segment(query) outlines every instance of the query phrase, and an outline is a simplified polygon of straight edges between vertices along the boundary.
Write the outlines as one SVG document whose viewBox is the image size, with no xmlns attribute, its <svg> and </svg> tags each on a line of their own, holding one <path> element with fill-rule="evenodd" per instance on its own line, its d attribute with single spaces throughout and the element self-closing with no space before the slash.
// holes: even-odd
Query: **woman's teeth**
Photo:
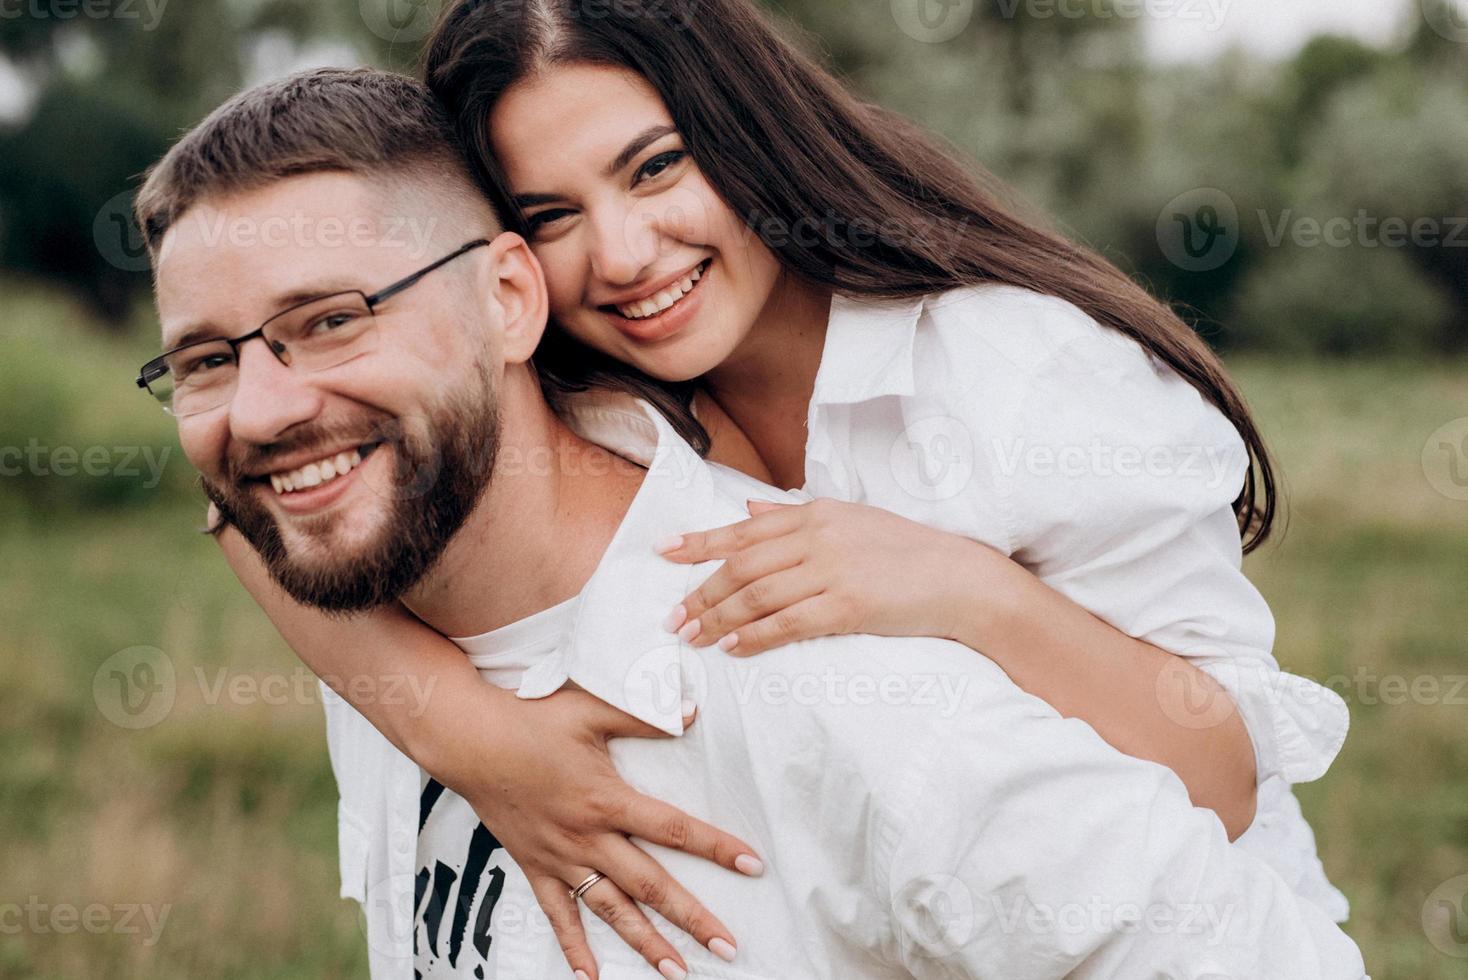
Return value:
<svg viewBox="0 0 1468 980">
<path fill-rule="evenodd" d="M 616 306 L 617 311 L 627 319 L 644 319 L 661 313 L 672 307 L 685 295 L 692 290 L 701 277 L 706 267 L 706 262 L 694 269 L 689 275 L 653 296 L 636 303 Z"/>
<path fill-rule="evenodd" d="M 279 494 L 314 488 L 346 474 L 360 464 L 363 458 L 359 449 L 337 454 L 284 473 L 270 475 L 269 479 L 275 491 Z"/>
</svg>

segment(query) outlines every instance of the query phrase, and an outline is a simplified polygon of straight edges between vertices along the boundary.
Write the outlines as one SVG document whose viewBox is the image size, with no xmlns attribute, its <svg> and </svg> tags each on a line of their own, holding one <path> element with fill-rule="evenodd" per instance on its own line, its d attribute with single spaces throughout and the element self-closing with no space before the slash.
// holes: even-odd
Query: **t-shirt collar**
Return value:
<svg viewBox="0 0 1468 980">
<path fill-rule="evenodd" d="M 716 492 L 706 464 L 654 408 L 630 396 L 586 394 L 573 398 L 566 412 L 568 424 L 581 436 L 648 468 L 647 475 L 605 554 L 581 594 L 571 634 L 558 650 L 526 672 L 517 692 L 523 699 L 547 697 L 570 681 L 601 700 L 669 734 L 682 735 L 683 700 L 693 693 L 684 677 L 681 641 L 661 627 L 670 610 L 696 586 L 697 567 L 671 562 L 654 552 L 655 543 L 675 535 L 704 529 L 714 509 L 708 499 Z"/>
</svg>

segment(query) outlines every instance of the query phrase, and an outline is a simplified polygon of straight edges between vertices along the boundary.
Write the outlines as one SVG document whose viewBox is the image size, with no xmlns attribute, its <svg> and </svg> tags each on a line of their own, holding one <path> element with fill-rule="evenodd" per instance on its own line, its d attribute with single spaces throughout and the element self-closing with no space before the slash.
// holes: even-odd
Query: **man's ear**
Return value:
<svg viewBox="0 0 1468 980">
<path fill-rule="evenodd" d="M 526 363 L 530 360 L 545 330 L 548 316 L 548 298 L 544 276 L 538 261 L 523 238 L 512 232 L 504 232 L 495 238 L 488 247 L 491 254 L 490 274 L 493 278 L 491 287 L 503 311 L 503 354 L 506 364 Z"/>
</svg>

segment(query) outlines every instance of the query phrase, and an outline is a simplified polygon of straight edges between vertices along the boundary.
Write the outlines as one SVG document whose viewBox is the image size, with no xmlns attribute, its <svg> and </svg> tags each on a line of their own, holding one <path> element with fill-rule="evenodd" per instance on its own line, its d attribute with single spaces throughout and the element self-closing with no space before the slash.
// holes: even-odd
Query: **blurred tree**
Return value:
<svg viewBox="0 0 1468 980">
<path fill-rule="evenodd" d="M 55 280 L 78 292 L 105 324 L 122 324 L 135 298 L 147 288 L 146 257 L 130 218 L 131 195 L 144 169 L 161 155 L 172 138 L 249 80 L 263 46 L 274 40 L 297 48 L 316 38 L 346 36 L 363 45 L 368 34 L 360 18 L 338 5 L 313 4 L 307 0 L 191 0 L 162 7 L 153 24 L 138 6 L 138 18 L 33 16 L 7 19 L 0 50 L 36 94 L 29 112 L 19 123 L 0 130 L 0 262 L 7 268 Z"/>
</svg>

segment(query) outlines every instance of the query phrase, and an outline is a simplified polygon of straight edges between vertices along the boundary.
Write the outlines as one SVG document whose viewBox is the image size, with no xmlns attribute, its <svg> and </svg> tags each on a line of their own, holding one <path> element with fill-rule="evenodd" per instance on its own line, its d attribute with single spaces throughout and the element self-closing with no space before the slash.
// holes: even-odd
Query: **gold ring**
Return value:
<svg viewBox="0 0 1468 980">
<path fill-rule="evenodd" d="M 580 900 L 585 893 L 592 887 L 600 881 L 604 879 L 605 875 L 599 872 L 594 872 L 569 892 L 573 900 Z"/>
</svg>

